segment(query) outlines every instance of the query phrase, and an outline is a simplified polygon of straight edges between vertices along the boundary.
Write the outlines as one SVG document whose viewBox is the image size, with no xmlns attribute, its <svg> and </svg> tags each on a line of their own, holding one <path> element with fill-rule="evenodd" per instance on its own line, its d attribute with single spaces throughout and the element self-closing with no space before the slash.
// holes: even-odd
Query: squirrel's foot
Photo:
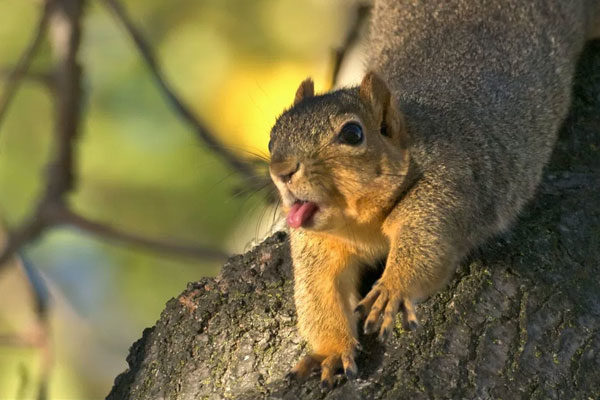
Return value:
<svg viewBox="0 0 600 400">
<path fill-rule="evenodd" d="M 406 330 L 414 330 L 418 327 L 418 323 L 415 312 L 413 300 L 396 290 L 389 289 L 380 279 L 373 287 L 370 291 L 357 306 L 355 311 L 361 318 L 366 315 L 363 329 L 366 334 L 371 334 L 379 330 L 378 339 L 383 342 L 389 337 L 393 329 L 395 317 L 401 304 L 403 307 L 403 324 Z"/>
<path fill-rule="evenodd" d="M 308 355 L 299 361 L 288 375 L 288 378 L 303 380 L 309 376 L 312 372 L 320 366 L 321 370 L 321 385 L 324 390 L 330 390 L 342 380 L 336 378 L 336 373 L 342 366 L 345 376 L 349 379 L 354 379 L 357 375 L 357 367 L 354 360 L 353 351 L 350 351 L 343 354 L 335 353 L 325 357 L 321 355 L 313 354 Z"/>
</svg>

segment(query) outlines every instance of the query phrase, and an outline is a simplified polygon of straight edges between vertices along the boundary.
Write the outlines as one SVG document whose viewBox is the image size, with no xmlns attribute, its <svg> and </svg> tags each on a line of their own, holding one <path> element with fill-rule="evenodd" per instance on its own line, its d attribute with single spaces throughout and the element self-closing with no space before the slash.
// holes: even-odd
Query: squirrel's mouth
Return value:
<svg viewBox="0 0 600 400">
<path fill-rule="evenodd" d="M 298 200 L 294 202 L 289 211 L 286 218 L 288 225 L 293 228 L 298 228 L 309 224 L 315 214 L 319 209 L 318 205 L 314 202 Z"/>
</svg>

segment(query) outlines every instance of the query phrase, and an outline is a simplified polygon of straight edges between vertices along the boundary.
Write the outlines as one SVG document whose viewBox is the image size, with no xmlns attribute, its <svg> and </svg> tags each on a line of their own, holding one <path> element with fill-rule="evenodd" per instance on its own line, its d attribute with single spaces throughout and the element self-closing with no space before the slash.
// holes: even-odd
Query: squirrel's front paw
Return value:
<svg viewBox="0 0 600 400">
<path fill-rule="evenodd" d="M 361 318 L 366 315 L 363 329 L 366 334 L 371 334 L 379 330 L 378 340 L 384 341 L 388 338 L 393 328 L 395 317 L 401 304 L 403 307 L 403 322 L 405 329 L 411 330 L 415 330 L 418 325 L 413 303 L 411 299 L 400 291 L 388 288 L 384 281 L 379 280 L 361 302 L 356 306 L 355 311 Z"/>
<path fill-rule="evenodd" d="M 335 379 L 335 372 L 342 367 L 347 378 L 354 379 L 357 375 L 357 367 L 354 358 L 354 349 L 342 354 L 336 353 L 326 356 L 311 354 L 306 356 L 296 364 L 296 365 L 288 375 L 289 378 L 302 380 L 309 376 L 312 372 L 320 366 L 321 370 L 321 384 L 323 389 L 329 390 L 333 388 L 335 383 L 340 381 Z"/>
</svg>

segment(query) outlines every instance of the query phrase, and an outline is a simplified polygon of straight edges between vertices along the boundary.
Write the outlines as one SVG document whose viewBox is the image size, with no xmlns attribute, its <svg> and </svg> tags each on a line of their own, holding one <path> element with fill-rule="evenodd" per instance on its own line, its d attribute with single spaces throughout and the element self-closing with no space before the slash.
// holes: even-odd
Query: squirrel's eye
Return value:
<svg viewBox="0 0 600 400">
<path fill-rule="evenodd" d="M 269 152 L 272 152 L 273 146 L 273 141 L 271 138 L 268 143 L 268 148 Z"/>
<path fill-rule="evenodd" d="M 338 141 L 341 143 L 350 145 L 355 146 L 363 142 L 364 137 L 362 127 L 358 123 L 354 122 L 349 122 L 344 125 L 341 129 L 338 135 Z"/>
</svg>

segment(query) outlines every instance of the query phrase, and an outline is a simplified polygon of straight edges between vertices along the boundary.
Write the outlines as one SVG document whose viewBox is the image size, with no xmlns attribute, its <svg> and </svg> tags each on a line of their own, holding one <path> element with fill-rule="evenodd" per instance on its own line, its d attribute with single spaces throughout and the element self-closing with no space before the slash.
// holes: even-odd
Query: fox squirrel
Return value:
<svg viewBox="0 0 600 400">
<path fill-rule="evenodd" d="M 358 87 L 345 88 L 316 96 L 310 78 L 300 84 L 293 103 L 277 120 L 270 134 L 270 174 L 281 196 L 289 227 L 295 280 L 295 297 L 299 331 L 313 350 L 292 369 L 293 376 L 304 377 L 320 366 L 322 386 L 331 389 L 335 372 L 341 367 L 349 378 L 357 375 L 355 353 L 358 347 L 358 321 L 364 317 L 363 331 L 368 334 L 377 332 L 382 341 L 391 334 L 397 312 L 402 311 L 405 327 L 417 327 L 415 304 L 443 287 L 467 253 L 491 236 L 508 228 L 524 205 L 533 196 L 570 103 L 571 85 L 576 62 L 586 40 L 600 34 L 600 0 L 507 0 L 500 2 L 489 0 L 409 1 L 375 0 L 372 14 L 368 71 Z M 363 299 L 359 293 L 361 271 L 386 258 L 384 273 Z"/>
</svg>

